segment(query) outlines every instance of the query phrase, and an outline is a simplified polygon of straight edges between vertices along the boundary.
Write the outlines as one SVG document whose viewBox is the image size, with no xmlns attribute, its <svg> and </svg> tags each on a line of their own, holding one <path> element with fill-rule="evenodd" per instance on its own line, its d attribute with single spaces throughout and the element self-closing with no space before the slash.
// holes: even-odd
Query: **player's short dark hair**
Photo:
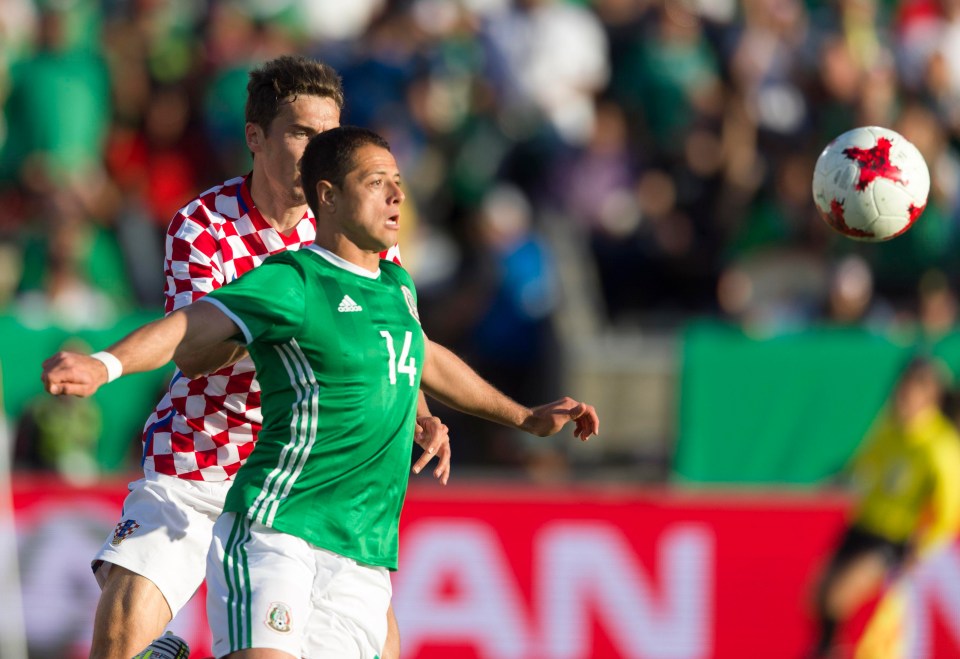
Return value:
<svg viewBox="0 0 960 659">
<path fill-rule="evenodd" d="M 314 213 L 318 213 L 318 200 L 316 186 L 321 181 L 327 181 L 337 187 L 342 187 L 345 178 L 355 165 L 355 154 L 362 146 L 373 145 L 390 151 L 389 143 L 380 135 L 370 130 L 354 126 L 341 126 L 317 134 L 308 142 L 300 162 L 301 184 L 308 204 Z"/>
<path fill-rule="evenodd" d="M 344 103 L 344 95 L 340 77 L 332 67 L 319 61 L 300 56 L 285 55 L 269 61 L 249 72 L 245 118 L 246 122 L 257 124 L 266 131 L 272 121 L 278 114 L 282 105 L 291 102 L 299 96 L 309 95 L 332 99 L 341 111 Z"/>
</svg>

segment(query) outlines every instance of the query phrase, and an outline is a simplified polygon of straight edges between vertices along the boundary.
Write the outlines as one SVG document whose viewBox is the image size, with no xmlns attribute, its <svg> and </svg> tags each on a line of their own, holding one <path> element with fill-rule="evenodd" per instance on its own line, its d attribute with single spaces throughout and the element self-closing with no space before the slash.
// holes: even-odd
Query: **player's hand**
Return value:
<svg viewBox="0 0 960 659">
<path fill-rule="evenodd" d="M 417 428 L 414 440 L 424 451 L 412 468 L 414 473 L 419 474 L 433 458 L 437 457 L 438 463 L 432 474 L 444 485 L 448 483 L 451 466 L 451 450 L 449 440 L 448 427 L 436 416 L 419 416 L 417 420 Z"/>
<path fill-rule="evenodd" d="M 80 397 L 87 397 L 95 393 L 100 386 L 107 382 L 108 376 L 106 366 L 101 362 L 88 356 L 75 353 L 61 351 L 46 359 L 42 365 L 41 379 L 47 392 L 53 395 L 72 395 Z"/>
<path fill-rule="evenodd" d="M 556 401 L 532 408 L 531 415 L 521 424 L 521 429 L 532 434 L 543 437 L 557 434 L 570 420 L 575 423 L 574 435 L 584 441 L 599 433 L 599 420 L 596 410 L 592 405 L 576 401 L 567 396 Z"/>
</svg>

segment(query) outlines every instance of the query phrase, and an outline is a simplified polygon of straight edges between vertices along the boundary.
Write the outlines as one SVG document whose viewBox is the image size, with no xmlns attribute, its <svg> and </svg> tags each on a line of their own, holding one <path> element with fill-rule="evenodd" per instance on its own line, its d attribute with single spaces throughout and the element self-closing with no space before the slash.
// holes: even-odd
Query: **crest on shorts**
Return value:
<svg viewBox="0 0 960 659">
<path fill-rule="evenodd" d="M 279 602 L 274 602 L 270 604 L 267 613 L 265 623 L 268 627 L 279 633 L 290 633 L 292 626 L 292 618 L 290 610 L 286 604 Z"/>
<path fill-rule="evenodd" d="M 405 286 L 401 286 L 401 290 L 409 310 L 411 314 L 419 324 L 420 322 L 416 301 L 410 289 Z"/>
<path fill-rule="evenodd" d="M 125 539 L 136 531 L 140 526 L 135 520 L 129 519 L 131 520 L 123 520 L 116 525 L 111 543 L 113 545 L 118 545 Z"/>
</svg>

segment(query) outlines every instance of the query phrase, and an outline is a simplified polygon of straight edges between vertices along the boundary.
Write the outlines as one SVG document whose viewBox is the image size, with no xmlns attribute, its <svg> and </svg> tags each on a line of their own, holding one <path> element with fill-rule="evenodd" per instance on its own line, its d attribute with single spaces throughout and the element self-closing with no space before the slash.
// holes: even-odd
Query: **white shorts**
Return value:
<svg viewBox="0 0 960 659">
<path fill-rule="evenodd" d="M 215 657 L 221 657 L 242 649 L 269 648 L 312 659 L 373 659 L 379 656 L 387 636 L 386 618 L 392 592 L 388 569 L 360 564 L 353 560 L 315 546 L 297 537 L 274 530 L 233 513 L 224 513 L 214 527 L 214 537 L 207 563 L 207 610 Z"/>
<path fill-rule="evenodd" d="M 129 484 L 129 493 L 124 502 L 120 521 L 94 558 L 92 565 L 98 583 L 103 586 L 111 565 L 118 565 L 147 578 L 155 584 L 164 596 L 174 616 L 189 600 L 203 581 L 207 554 L 211 543 L 214 523 L 222 511 L 225 498 L 232 481 L 210 482 L 191 481 L 163 475 L 152 475 Z"/>
</svg>

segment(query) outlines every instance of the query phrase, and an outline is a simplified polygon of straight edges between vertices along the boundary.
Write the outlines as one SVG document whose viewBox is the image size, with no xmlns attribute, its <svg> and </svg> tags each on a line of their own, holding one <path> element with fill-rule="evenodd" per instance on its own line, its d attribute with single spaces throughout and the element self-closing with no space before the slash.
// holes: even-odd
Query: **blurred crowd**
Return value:
<svg viewBox="0 0 960 659">
<path fill-rule="evenodd" d="M 455 348 L 499 387 L 524 400 L 544 400 L 554 393 L 557 344 L 552 316 L 564 302 L 557 272 L 567 268 L 587 269 L 597 284 L 597 303 L 608 326 L 675 329 L 695 315 L 717 316 L 765 333 L 822 322 L 912 324 L 940 334 L 955 326 L 960 268 L 960 0 L 149 0 L 1 0 L 0 18 L 0 312 L 16 314 L 30 326 L 98 327 L 135 308 L 161 308 L 163 233 L 175 209 L 209 186 L 250 169 L 243 131 L 247 70 L 282 53 L 302 53 L 328 62 L 342 74 L 347 101 L 343 121 L 382 131 L 398 156 L 408 194 L 401 249 L 419 284 L 424 322 L 434 339 Z M 833 234 L 818 217 L 809 192 L 813 165 L 824 144 L 846 129 L 869 124 L 894 128 L 916 144 L 929 164 L 933 186 L 927 210 L 913 230 L 889 244 L 867 246 Z M 580 249 L 576 263 L 561 262 L 545 235 L 561 230 Z M 510 462 L 509 441 L 491 441 L 466 460 Z"/>
</svg>

